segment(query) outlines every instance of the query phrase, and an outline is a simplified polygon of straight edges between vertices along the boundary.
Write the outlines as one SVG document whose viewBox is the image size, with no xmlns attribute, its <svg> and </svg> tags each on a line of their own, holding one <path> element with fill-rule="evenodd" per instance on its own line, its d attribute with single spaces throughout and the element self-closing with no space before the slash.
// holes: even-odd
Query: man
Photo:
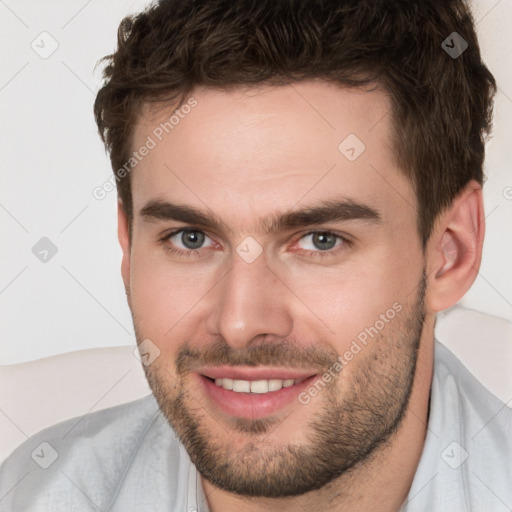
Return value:
<svg viewBox="0 0 512 512">
<path fill-rule="evenodd" d="M 512 412 L 481 386 L 450 352 L 433 340 L 436 314 L 458 302 L 474 281 L 480 264 L 484 232 L 482 193 L 484 142 L 490 127 L 495 80 L 481 61 L 471 15 L 462 0 L 249 2 L 235 1 L 164 0 L 120 24 L 118 50 L 106 59 L 105 80 L 95 102 L 96 121 L 110 155 L 119 194 L 119 240 L 123 251 L 122 274 L 146 374 L 154 396 L 86 416 L 68 437 L 65 423 L 46 430 L 18 449 L 2 467 L 2 510 L 217 511 L 305 510 L 356 511 L 497 511 L 512 506 L 510 429 Z M 29 468 L 30 450 L 44 439 L 54 447 L 60 458 L 46 471 Z"/>
</svg>

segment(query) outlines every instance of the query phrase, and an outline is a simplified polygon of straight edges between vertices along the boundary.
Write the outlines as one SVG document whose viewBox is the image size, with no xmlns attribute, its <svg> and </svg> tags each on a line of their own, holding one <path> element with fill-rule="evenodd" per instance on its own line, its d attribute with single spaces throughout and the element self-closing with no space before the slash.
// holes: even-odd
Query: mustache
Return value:
<svg viewBox="0 0 512 512">
<path fill-rule="evenodd" d="M 322 371 L 330 367 L 337 361 L 339 356 L 337 352 L 323 347 L 310 345 L 305 347 L 289 341 L 271 342 L 235 349 L 223 340 L 219 340 L 203 348 L 196 348 L 187 343 L 178 351 L 175 363 L 178 374 L 184 374 L 199 366 L 218 366 L 222 365 L 235 366 L 257 366 L 261 365 L 285 367 L 297 369 L 316 369 Z"/>
</svg>

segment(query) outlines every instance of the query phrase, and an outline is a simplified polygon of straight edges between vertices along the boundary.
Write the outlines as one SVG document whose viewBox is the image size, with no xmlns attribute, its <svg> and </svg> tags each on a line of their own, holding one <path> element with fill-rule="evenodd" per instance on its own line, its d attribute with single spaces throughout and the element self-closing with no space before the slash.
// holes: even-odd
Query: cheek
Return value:
<svg viewBox="0 0 512 512">
<path fill-rule="evenodd" d="M 293 289 L 302 302 L 320 322 L 328 327 L 327 339 L 336 351 L 341 354 L 350 347 L 353 340 L 362 332 L 376 323 L 381 326 L 381 315 L 395 318 L 395 309 L 404 309 L 417 292 L 416 288 L 421 274 L 420 263 L 412 265 L 412 257 L 408 259 L 402 256 L 402 251 L 392 254 L 388 248 L 373 252 L 373 256 L 365 255 L 362 262 L 357 258 L 345 265 L 334 268 L 315 266 L 307 268 L 296 268 L 289 271 L 286 281 L 294 284 Z M 381 334 L 386 335 L 389 323 L 386 322 Z"/>
<path fill-rule="evenodd" d="M 190 336 L 190 324 L 193 320 L 195 309 L 203 296 L 207 293 L 208 283 L 204 276 L 192 271 L 192 267 L 171 264 L 159 250 L 152 254 L 150 250 L 133 249 L 131 260 L 130 287 L 131 292 L 132 312 L 140 335 L 151 339 L 164 349 L 166 341 L 177 338 L 183 332 Z"/>
</svg>

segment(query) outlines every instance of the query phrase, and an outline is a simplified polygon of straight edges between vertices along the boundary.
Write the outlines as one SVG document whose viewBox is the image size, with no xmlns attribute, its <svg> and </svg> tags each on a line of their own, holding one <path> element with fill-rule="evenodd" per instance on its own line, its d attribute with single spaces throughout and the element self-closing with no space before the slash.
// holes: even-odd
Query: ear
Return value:
<svg viewBox="0 0 512 512">
<path fill-rule="evenodd" d="M 125 211 L 122 201 L 118 199 L 118 238 L 123 254 L 121 266 L 121 272 L 125 288 L 128 294 L 130 280 L 130 248 L 129 225 L 128 215 Z"/>
<path fill-rule="evenodd" d="M 485 221 L 482 190 L 481 186 L 473 179 L 455 199 L 450 207 L 441 214 L 435 226 L 427 246 L 427 265 L 429 278 L 427 298 L 427 310 L 437 312 L 447 309 L 459 301 L 471 287 L 478 273 L 480 267 L 485 229 Z"/>
</svg>

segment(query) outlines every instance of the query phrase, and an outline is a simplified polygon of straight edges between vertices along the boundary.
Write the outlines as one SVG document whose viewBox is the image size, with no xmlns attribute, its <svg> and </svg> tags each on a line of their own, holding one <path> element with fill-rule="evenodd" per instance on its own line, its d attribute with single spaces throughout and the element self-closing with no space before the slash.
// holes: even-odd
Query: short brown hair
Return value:
<svg viewBox="0 0 512 512">
<path fill-rule="evenodd" d="M 384 87 L 391 99 L 394 154 L 397 165 L 412 182 L 418 201 L 418 229 L 424 248 L 438 214 L 449 205 L 466 184 L 473 178 L 482 185 L 485 140 L 491 129 L 493 97 L 497 89 L 494 78 L 482 61 L 471 12 L 464 0 L 161 0 L 140 13 L 123 19 L 118 30 L 118 49 L 105 58 L 104 82 L 97 95 L 94 110 L 99 132 L 109 153 L 114 172 L 127 164 L 130 156 L 135 121 L 145 102 L 178 100 L 178 107 L 197 85 L 225 88 L 255 84 L 281 85 L 306 79 L 325 79 L 350 88 L 376 84 Z M 129 173 L 127 179 L 118 180 L 118 192 L 131 223 L 133 214 Z"/>
</svg>

